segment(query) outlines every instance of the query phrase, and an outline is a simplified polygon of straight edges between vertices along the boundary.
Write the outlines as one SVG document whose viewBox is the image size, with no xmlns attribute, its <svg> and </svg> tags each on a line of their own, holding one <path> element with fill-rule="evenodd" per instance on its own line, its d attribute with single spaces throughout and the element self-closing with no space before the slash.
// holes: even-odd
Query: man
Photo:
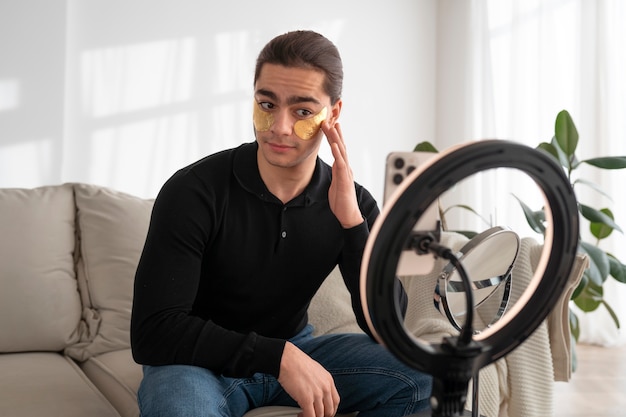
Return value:
<svg viewBox="0 0 626 417">
<path fill-rule="evenodd" d="M 360 326 L 367 332 L 359 295 L 359 275 L 361 258 L 370 228 L 380 212 L 371 194 L 353 180 L 338 119 L 342 109 L 341 92 L 343 74 L 340 56 L 334 45 L 318 33 L 297 30 L 277 37 L 268 43 L 258 57 L 255 73 L 253 119 L 257 140 L 207 157 L 175 173 L 164 185 L 155 202 L 150 227 L 137 272 L 131 328 L 131 340 L 135 361 L 144 365 L 144 376 L 138 395 L 142 416 L 241 416 L 250 409 L 266 405 L 300 406 L 302 417 L 328 417 L 342 412 L 360 411 L 360 416 L 399 417 L 427 408 L 432 378 L 406 367 L 366 334 L 314 336 L 305 312 L 312 297 L 330 271 L 338 264 L 352 297 L 353 308 Z M 334 161 L 331 168 L 317 157 L 324 135 L 330 144 Z"/>
</svg>

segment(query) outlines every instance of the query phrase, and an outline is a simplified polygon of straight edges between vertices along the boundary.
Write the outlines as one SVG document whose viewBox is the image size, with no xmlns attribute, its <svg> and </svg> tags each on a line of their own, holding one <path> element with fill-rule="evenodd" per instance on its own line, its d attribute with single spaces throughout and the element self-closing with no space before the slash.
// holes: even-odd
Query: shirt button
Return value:
<svg viewBox="0 0 626 417">
<path fill-rule="evenodd" d="M 287 231 L 282 231 L 281 236 L 283 237 L 281 238 L 286 238 L 287 233 L 285 232 Z"/>
</svg>

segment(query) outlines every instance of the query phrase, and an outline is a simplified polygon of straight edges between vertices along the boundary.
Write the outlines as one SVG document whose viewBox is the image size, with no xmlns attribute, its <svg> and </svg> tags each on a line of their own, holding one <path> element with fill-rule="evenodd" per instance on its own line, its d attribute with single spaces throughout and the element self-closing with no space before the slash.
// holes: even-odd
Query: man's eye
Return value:
<svg viewBox="0 0 626 417">
<path fill-rule="evenodd" d="M 272 103 L 266 102 L 260 102 L 259 104 L 261 108 L 267 111 L 268 111 L 274 108 L 274 106 Z"/>
<path fill-rule="evenodd" d="M 307 117 L 313 114 L 312 113 L 310 110 L 302 109 L 300 109 L 296 111 L 296 114 L 301 117 Z"/>
</svg>

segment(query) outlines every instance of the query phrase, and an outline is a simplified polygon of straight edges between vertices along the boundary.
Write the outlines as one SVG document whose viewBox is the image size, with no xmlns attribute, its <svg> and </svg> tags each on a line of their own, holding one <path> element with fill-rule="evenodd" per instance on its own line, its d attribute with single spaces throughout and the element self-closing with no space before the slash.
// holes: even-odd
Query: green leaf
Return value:
<svg viewBox="0 0 626 417">
<path fill-rule="evenodd" d="M 588 180 L 579 178 L 579 179 L 575 180 L 572 185 L 575 186 L 578 184 L 582 184 L 587 186 L 591 188 L 610 200 L 610 201 L 614 201 L 613 200 L 609 194 L 608 194 L 604 191 L 596 184 Z"/>
<path fill-rule="evenodd" d="M 583 241 L 580 241 L 579 246 L 580 250 L 589 255 L 589 259 L 590 263 L 588 269 L 584 272 L 590 280 L 589 285 L 593 285 L 600 286 L 604 283 L 608 276 L 610 271 L 609 258 L 605 252 L 593 245 Z"/>
<path fill-rule="evenodd" d="M 615 278 L 619 282 L 626 284 L 626 265 L 620 262 L 617 258 L 610 254 L 608 254 L 609 263 L 610 267 L 610 275 Z"/>
<path fill-rule="evenodd" d="M 588 276 L 584 273 L 577 287 L 574 291 L 571 297 L 572 300 L 578 297 L 582 292 L 587 285 L 589 281 L 589 280 Z"/>
<path fill-rule="evenodd" d="M 620 328 L 620 322 L 618 317 L 614 310 L 613 310 L 607 302 L 606 302 L 603 298 L 602 303 L 605 307 L 609 313 L 613 320 L 615 324 L 618 329 Z"/>
<path fill-rule="evenodd" d="M 571 171 L 575 170 L 581 164 L 576 156 L 577 155 L 572 155 L 569 159 L 570 163 L 569 161 Z"/>
<path fill-rule="evenodd" d="M 585 163 L 599 168 L 608 169 L 621 169 L 626 168 L 626 156 L 618 156 L 616 157 L 601 157 L 589 159 L 581 161 L 581 163 Z"/>
<path fill-rule="evenodd" d="M 614 229 L 604 223 L 596 222 L 590 222 L 590 231 L 594 237 L 595 237 L 599 240 L 606 238 L 611 234 Z M 609 216 L 612 219 L 614 219 L 613 213 L 607 208 L 604 208 L 599 211 Z"/>
<path fill-rule="evenodd" d="M 579 210 L 583 216 L 585 218 L 591 222 L 596 223 L 600 223 L 610 227 L 623 233 L 622 229 L 615 223 L 612 217 L 603 212 L 582 204 L 579 204 Z"/>
<path fill-rule="evenodd" d="M 417 144 L 413 150 L 415 152 L 425 152 L 438 153 L 439 151 L 429 142 L 428 141 L 424 141 Z"/>
<path fill-rule="evenodd" d="M 600 306 L 603 296 L 603 291 L 602 286 L 597 286 L 590 282 L 587 286 L 583 291 L 574 301 L 574 302 L 582 311 L 586 312 L 590 312 L 596 310 Z"/>
<path fill-rule="evenodd" d="M 570 168 L 570 162 L 569 158 L 560 147 L 560 146 L 555 135 L 552 139 L 551 144 L 552 148 L 556 151 L 558 159 L 561 165 L 569 170 Z"/>
<path fill-rule="evenodd" d="M 543 234 L 545 233 L 545 227 L 543 223 L 545 219 L 545 213 L 542 211 L 534 211 L 527 206 L 523 201 L 513 194 L 513 196 L 518 200 L 526 218 L 527 222 L 532 229 L 533 230 L 538 233 Z"/>
<path fill-rule="evenodd" d="M 536 148 L 536 149 L 540 149 L 546 152 L 550 155 L 558 162 L 560 162 L 560 160 L 559 153 L 557 149 L 553 144 L 545 142 L 541 142 Z"/>
<path fill-rule="evenodd" d="M 567 156 L 569 160 L 574 154 L 578 144 L 579 136 L 574 123 L 570 115 L 566 110 L 562 110 L 557 116 L 555 124 L 555 136 L 560 148 Z"/>
<path fill-rule="evenodd" d="M 470 212 L 480 218 L 487 226 L 491 226 L 491 225 L 490 221 L 481 216 L 478 212 L 471 207 L 467 205 L 461 204 L 456 204 L 449 207 L 443 211 L 444 215 L 448 213 L 451 209 L 456 208 L 458 208 L 466 210 Z"/>
</svg>

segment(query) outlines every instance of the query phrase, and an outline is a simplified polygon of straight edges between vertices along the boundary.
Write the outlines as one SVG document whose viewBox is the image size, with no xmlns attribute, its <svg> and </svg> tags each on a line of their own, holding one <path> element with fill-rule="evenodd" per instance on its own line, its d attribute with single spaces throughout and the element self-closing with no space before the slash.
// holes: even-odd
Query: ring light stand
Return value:
<svg viewBox="0 0 626 417">
<path fill-rule="evenodd" d="M 432 416 L 443 417 L 462 415 L 469 381 L 485 366 L 503 357 L 522 343 L 542 322 L 564 289 L 577 252 L 579 227 L 577 204 L 572 188 L 561 167 L 549 156 L 541 151 L 513 142 L 497 140 L 486 140 L 457 146 L 432 158 L 406 178 L 388 202 L 372 229 L 364 251 L 361 273 L 361 297 L 365 316 L 374 337 L 407 365 L 433 376 L 433 391 L 431 397 Z M 453 252 L 439 244 L 437 231 L 415 231 L 414 227 L 424 212 L 443 193 L 463 179 L 478 172 L 500 167 L 518 169 L 530 176 L 543 192 L 547 224 L 543 252 L 533 278 L 520 298 L 501 318 L 479 333 L 474 334 L 472 328 L 473 308 L 466 308 L 465 320 L 458 336 L 444 338 L 440 344 L 432 344 L 416 338 L 405 330 L 402 315 L 396 300 L 394 288 L 398 263 L 402 251 L 410 249 L 420 254 L 432 254 L 449 259 L 457 270 L 464 288 L 472 288 L 472 278 Z M 474 291 L 465 291 L 465 306 L 474 306 Z"/>
</svg>

